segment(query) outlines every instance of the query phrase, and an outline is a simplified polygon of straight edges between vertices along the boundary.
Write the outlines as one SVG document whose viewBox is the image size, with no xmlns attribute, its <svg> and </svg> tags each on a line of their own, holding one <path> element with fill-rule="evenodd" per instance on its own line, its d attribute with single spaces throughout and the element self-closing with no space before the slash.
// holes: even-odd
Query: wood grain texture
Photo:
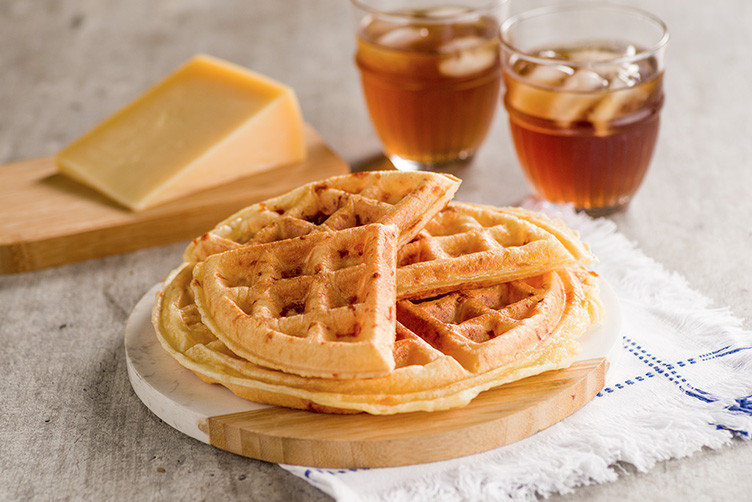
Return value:
<svg viewBox="0 0 752 502">
<path fill-rule="evenodd" d="M 0 274 L 22 272 L 186 240 L 201 234 L 232 213 L 250 204 L 277 195 L 307 182 L 349 172 L 348 165 L 328 147 L 311 127 L 306 127 L 308 157 L 304 162 L 263 172 L 140 212 L 133 212 L 116 204 L 97 192 L 58 173 L 52 157 L 39 158 L 0 166 Z"/>
<path fill-rule="evenodd" d="M 438 412 L 419 412 L 386 416 L 362 415 L 330 415 L 277 407 L 212 417 L 208 418 L 209 440 L 212 445 L 240 455 L 272 462 L 330 468 L 387 467 L 432 462 L 478 453 L 515 442 L 557 423 L 585 405 L 602 389 L 608 363 L 604 357 L 576 362 L 569 369 L 549 372 L 508 384 L 481 394 L 466 407 Z"/>
</svg>

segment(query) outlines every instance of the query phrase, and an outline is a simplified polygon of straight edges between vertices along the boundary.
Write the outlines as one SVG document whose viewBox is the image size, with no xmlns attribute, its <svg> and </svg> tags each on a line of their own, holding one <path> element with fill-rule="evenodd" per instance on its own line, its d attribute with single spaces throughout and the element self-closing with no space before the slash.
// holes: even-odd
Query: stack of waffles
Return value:
<svg viewBox="0 0 752 502">
<path fill-rule="evenodd" d="M 561 222 L 528 210 L 452 202 L 460 181 L 446 174 L 387 171 L 350 174 L 305 185 L 281 196 L 244 208 L 189 244 L 182 263 L 169 276 L 158 293 L 151 318 L 162 346 L 182 365 L 204 381 L 223 385 L 239 396 L 257 402 L 329 413 L 363 412 L 381 414 L 437 410 L 464 406 L 482 391 L 546 371 L 569 367 L 578 351 L 578 338 L 601 317 L 597 277 L 585 267 L 595 259 L 585 244 Z"/>
</svg>

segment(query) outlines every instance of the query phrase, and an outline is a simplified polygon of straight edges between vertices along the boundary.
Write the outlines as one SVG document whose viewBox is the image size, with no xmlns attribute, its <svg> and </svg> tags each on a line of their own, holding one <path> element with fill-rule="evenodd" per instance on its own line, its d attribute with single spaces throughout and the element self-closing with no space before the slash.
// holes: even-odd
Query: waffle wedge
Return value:
<svg viewBox="0 0 752 502">
<path fill-rule="evenodd" d="M 395 324 L 395 245 L 398 230 L 392 225 L 372 224 L 335 232 L 320 232 L 286 240 L 244 247 L 213 255 L 195 265 L 191 286 L 203 323 L 235 353 L 257 364 L 305 376 L 334 377 L 370 377 L 387 374 L 394 369 L 393 349 Z"/>
<path fill-rule="evenodd" d="M 517 208 L 499 208 L 472 204 L 452 202 L 429 221 L 417 236 L 398 250 L 397 298 L 425 298 L 452 291 L 496 284 L 521 278 L 535 276 L 547 271 L 577 263 L 587 264 L 595 260 L 589 248 L 579 240 L 578 236 L 561 222 L 554 221 L 541 214 Z"/>
<path fill-rule="evenodd" d="M 451 175 L 423 172 L 374 171 L 338 176 L 305 185 L 280 196 L 244 208 L 220 223 L 213 229 L 191 242 L 184 253 L 184 262 L 198 262 L 213 254 L 247 245 L 272 242 L 301 236 L 312 232 L 340 230 L 370 223 L 379 223 L 396 226 L 399 232 L 397 245 L 400 246 L 412 239 L 431 218 L 446 205 L 458 188 L 460 181 Z"/>
<path fill-rule="evenodd" d="M 404 325 L 440 351 L 452 357 L 472 373 L 483 373 L 511 363 L 533 350 L 555 331 L 568 305 L 580 305 L 583 309 L 583 321 L 598 320 L 600 307 L 583 291 L 585 281 L 595 282 L 579 269 L 563 268 L 529 278 L 502 283 L 492 286 L 458 291 L 422 301 L 401 300 L 397 304 L 397 318 Z M 594 283 L 587 286 L 592 289 L 598 287 Z M 580 333 L 578 328 L 570 334 Z"/>
</svg>

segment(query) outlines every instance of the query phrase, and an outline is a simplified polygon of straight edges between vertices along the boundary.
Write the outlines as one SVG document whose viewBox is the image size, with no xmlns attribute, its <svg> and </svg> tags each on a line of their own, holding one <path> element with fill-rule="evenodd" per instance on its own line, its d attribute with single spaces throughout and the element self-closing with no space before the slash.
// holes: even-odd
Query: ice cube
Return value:
<svg viewBox="0 0 752 502">
<path fill-rule="evenodd" d="M 438 18 L 436 19 L 451 17 L 455 17 L 472 11 L 468 7 L 452 6 L 441 6 L 428 9 L 425 13 L 425 17 L 428 18 Z"/>
<path fill-rule="evenodd" d="M 574 74 L 574 70 L 570 67 L 563 65 L 535 65 L 524 74 L 524 78 L 530 82 L 537 85 L 550 86 L 558 86 L 567 78 Z"/>
<path fill-rule="evenodd" d="M 601 99 L 602 93 L 598 92 L 607 88 L 608 82 L 595 72 L 583 69 L 579 69 L 563 82 L 551 100 L 549 106 L 548 115 L 561 126 L 566 126 L 577 120 L 585 120 L 590 109 Z"/>
<path fill-rule="evenodd" d="M 624 113 L 628 110 L 635 110 L 642 106 L 649 97 L 649 91 L 643 88 L 638 87 L 631 89 L 625 88 L 610 92 L 604 94 L 602 98 L 595 106 L 588 115 L 588 120 L 593 124 L 597 134 L 602 135 L 608 133 L 608 124 L 616 118 Z"/>
<path fill-rule="evenodd" d="M 447 76 L 456 77 L 460 77 L 481 71 L 492 66 L 497 58 L 497 53 L 496 46 L 485 44 L 485 39 L 474 36 L 455 38 L 442 46 L 439 50 L 442 54 L 448 54 L 448 57 L 443 58 L 438 66 L 440 73 Z"/>
<path fill-rule="evenodd" d="M 633 85 L 641 80 L 641 68 L 639 64 L 635 63 L 628 63 L 630 64 L 625 64 L 620 67 L 617 72 L 617 77 L 622 80 L 626 82 L 631 82 Z"/>
<path fill-rule="evenodd" d="M 564 90 L 582 92 L 591 92 L 607 88 L 609 84 L 608 80 L 602 77 L 601 75 L 594 71 L 585 69 L 577 69 L 573 75 L 565 80 L 561 87 Z"/>
<path fill-rule="evenodd" d="M 587 63 L 596 63 L 609 61 L 621 56 L 612 50 L 592 48 L 584 48 L 572 52 L 568 54 L 568 60 L 573 62 L 582 64 Z"/>
<path fill-rule="evenodd" d="M 632 76 L 621 73 L 617 73 L 610 78 L 609 79 L 609 90 L 616 90 L 629 87 L 633 87 L 637 84 L 638 80 L 634 79 Z"/>
<path fill-rule="evenodd" d="M 504 99 L 506 106 L 511 110 L 515 110 L 531 116 L 547 118 L 550 107 L 550 102 L 554 93 L 546 88 L 533 85 L 529 85 L 521 81 L 507 87 Z"/>
<path fill-rule="evenodd" d="M 545 49 L 540 51 L 537 55 L 542 58 L 551 59 L 560 59 L 562 60 L 567 58 L 564 55 L 555 50 L 551 49 Z"/>
<path fill-rule="evenodd" d="M 549 116 L 561 126 L 566 126 L 576 121 L 586 119 L 588 110 L 590 109 L 598 102 L 599 96 L 586 93 L 556 93 L 550 103 L 550 107 L 548 112 Z"/>
<path fill-rule="evenodd" d="M 599 65 L 597 68 L 600 75 L 604 78 L 609 81 L 609 89 L 617 89 L 627 87 L 632 87 L 641 81 L 640 65 L 636 63 L 626 63 L 615 65 Z"/>
<path fill-rule="evenodd" d="M 593 64 L 602 63 L 633 56 L 637 53 L 636 46 L 629 44 L 621 46 L 617 45 L 605 47 L 582 47 L 567 53 L 567 59 L 576 63 L 583 64 Z"/>
<path fill-rule="evenodd" d="M 442 53 L 453 53 L 475 48 L 483 44 L 486 39 L 478 36 L 466 36 L 455 38 L 441 45 L 438 50 Z"/>
<path fill-rule="evenodd" d="M 399 49 L 407 48 L 422 40 L 429 35 L 429 30 L 425 28 L 421 28 L 413 26 L 404 26 L 390 30 L 379 37 L 376 41 L 377 44 L 385 47 Z"/>
</svg>

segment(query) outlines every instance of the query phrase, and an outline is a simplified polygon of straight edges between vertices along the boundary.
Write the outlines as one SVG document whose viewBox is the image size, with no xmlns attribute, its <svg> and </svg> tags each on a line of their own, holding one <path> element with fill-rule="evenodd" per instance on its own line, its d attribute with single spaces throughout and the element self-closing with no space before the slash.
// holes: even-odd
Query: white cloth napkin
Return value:
<svg viewBox="0 0 752 502">
<path fill-rule="evenodd" d="M 593 268 L 611 285 L 620 301 L 623 315 L 623 350 L 614 367 L 609 370 L 605 387 L 590 403 L 563 421 L 522 441 L 483 453 L 447 461 L 396 468 L 333 470 L 286 465 L 282 466 L 340 501 L 484 500 L 526 500 L 555 493 L 569 493 L 577 486 L 614 480 L 620 472 L 616 462 L 632 463 L 639 472 L 648 470 L 659 461 L 688 456 L 704 447 L 719 448 L 735 436 L 747 439 L 752 435 L 752 333 L 741 329 L 741 321 L 725 309 L 711 309 L 709 299 L 690 288 L 682 277 L 670 272 L 646 256 L 617 231 L 610 220 L 593 220 L 562 207 L 540 206 L 535 208 L 565 220 L 591 247 L 600 261 Z"/>
</svg>

